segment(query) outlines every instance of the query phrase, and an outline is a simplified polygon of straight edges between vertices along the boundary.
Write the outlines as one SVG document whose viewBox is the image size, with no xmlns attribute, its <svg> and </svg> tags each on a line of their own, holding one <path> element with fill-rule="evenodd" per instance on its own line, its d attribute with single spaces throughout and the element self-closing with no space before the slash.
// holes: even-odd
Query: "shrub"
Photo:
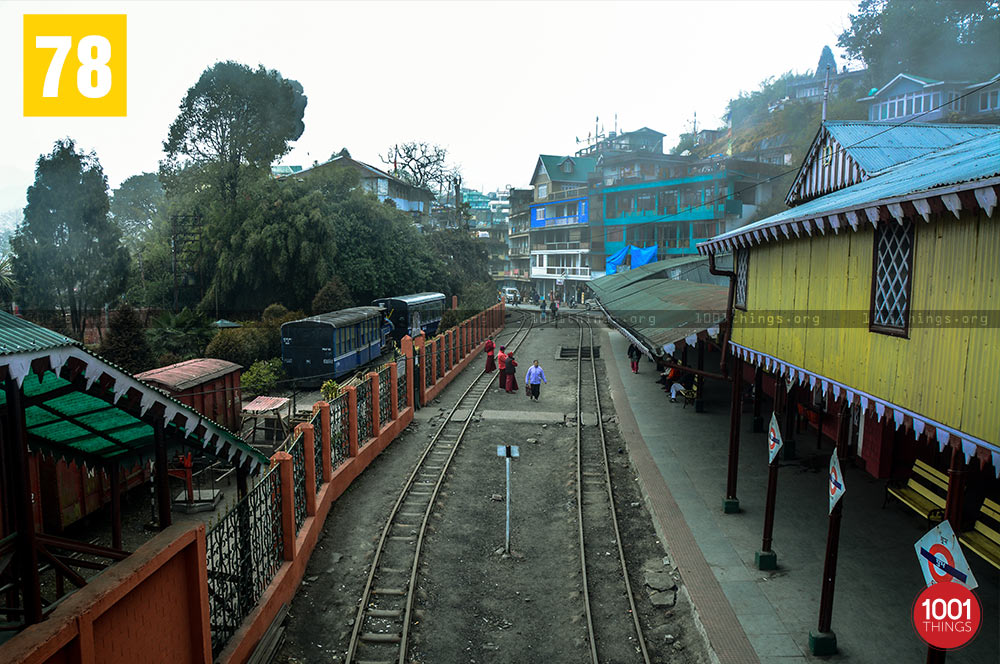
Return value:
<svg viewBox="0 0 1000 664">
<path fill-rule="evenodd" d="M 255 326 L 244 326 L 246 327 L 220 330 L 207 346 L 205 350 L 205 357 L 221 359 L 236 363 L 245 368 L 251 367 L 254 362 L 273 357 L 277 354 L 274 348 L 276 343 L 272 338 L 273 329 Z"/>
<path fill-rule="evenodd" d="M 278 383 L 284 376 L 280 358 L 274 358 L 267 360 L 259 360 L 253 363 L 250 368 L 241 374 L 241 390 L 249 396 L 257 396 L 269 393 L 275 389 Z"/>
<path fill-rule="evenodd" d="M 261 319 L 264 324 L 269 325 L 273 324 L 273 321 L 283 318 L 289 314 L 289 309 L 278 303 L 274 303 L 264 309 Z"/>
<path fill-rule="evenodd" d="M 144 328 L 136 312 L 126 304 L 122 304 L 110 317 L 108 332 L 98 350 L 99 354 L 113 363 L 132 373 L 136 373 L 152 368 L 154 358 L 146 339 Z"/>
<path fill-rule="evenodd" d="M 327 379 L 321 386 L 320 390 L 323 396 L 325 401 L 331 401 L 340 395 L 341 387 L 334 379 Z"/>
<path fill-rule="evenodd" d="M 464 310 L 450 309 L 444 311 L 438 329 L 442 331 L 449 329 L 456 326 L 471 315 L 470 313 Z"/>
<path fill-rule="evenodd" d="M 333 276 L 316 294 L 312 302 L 311 309 L 314 315 L 335 311 L 354 306 L 355 302 L 348 287 L 339 276 Z"/>
</svg>

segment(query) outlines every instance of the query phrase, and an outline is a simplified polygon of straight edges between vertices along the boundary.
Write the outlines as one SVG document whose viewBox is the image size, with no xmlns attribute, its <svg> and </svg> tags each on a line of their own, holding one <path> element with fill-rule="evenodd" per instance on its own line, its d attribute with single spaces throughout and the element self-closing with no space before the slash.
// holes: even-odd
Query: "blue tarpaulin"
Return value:
<svg viewBox="0 0 1000 664">
<path fill-rule="evenodd" d="M 641 248 L 632 246 L 630 249 L 631 261 L 631 268 L 634 269 L 651 262 L 655 262 L 657 255 L 657 246 L 653 245 L 652 247 L 646 248 Z"/>
<path fill-rule="evenodd" d="M 631 246 L 627 244 L 624 248 L 617 252 L 613 256 L 606 258 L 606 269 L 605 271 L 608 275 L 616 273 L 618 268 L 624 260 Z"/>
</svg>

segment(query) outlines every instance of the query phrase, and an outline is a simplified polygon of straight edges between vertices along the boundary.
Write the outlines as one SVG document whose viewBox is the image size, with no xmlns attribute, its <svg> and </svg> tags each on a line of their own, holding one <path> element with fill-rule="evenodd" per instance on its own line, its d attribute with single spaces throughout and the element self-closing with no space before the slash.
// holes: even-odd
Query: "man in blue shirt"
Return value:
<svg viewBox="0 0 1000 664">
<path fill-rule="evenodd" d="M 529 397 L 537 402 L 540 392 L 540 384 L 544 381 L 547 385 L 547 380 L 543 371 L 539 364 L 537 358 L 528 369 L 526 374 L 525 381 L 529 391 Z"/>
</svg>

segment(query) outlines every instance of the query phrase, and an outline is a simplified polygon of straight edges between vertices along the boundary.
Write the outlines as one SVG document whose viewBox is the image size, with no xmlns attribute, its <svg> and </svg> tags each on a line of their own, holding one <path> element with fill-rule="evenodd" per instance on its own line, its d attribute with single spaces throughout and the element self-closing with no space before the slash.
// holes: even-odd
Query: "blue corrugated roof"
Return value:
<svg viewBox="0 0 1000 664">
<path fill-rule="evenodd" d="M 912 123 L 904 125 L 885 122 L 828 122 L 823 125 L 869 177 L 874 176 L 887 169 L 928 153 L 997 131 L 997 125 L 943 124 L 924 124 Z"/>
<path fill-rule="evenodd" d="M 749 234 L 784 223 L 817 218 L 866 207 L 877 201 L 913 195 L 946 186 L 1000 176 L 1000 128 L 994 128 L 991 133 L 916 158 L 888 169 L 879 176 L 808 202 L 762 220 L 717 236 L 699 245 L 699 251 L 718 251 L 719 243 L 728 239 Z"/>
</svg>

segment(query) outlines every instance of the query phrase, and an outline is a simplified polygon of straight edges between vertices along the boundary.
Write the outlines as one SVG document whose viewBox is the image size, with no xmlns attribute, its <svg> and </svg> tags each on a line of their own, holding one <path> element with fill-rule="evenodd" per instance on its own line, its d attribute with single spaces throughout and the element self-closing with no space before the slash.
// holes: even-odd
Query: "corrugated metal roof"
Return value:
<svg viewBox="0 0 1000 664">
<path fill-rule="evenodd" d="M 870 178 L 887 169 L 915 158 L 997 131 L 997 125 L 941 124 L 926 124 L 912 123 L 904 125 L 885 122 L 826 122 L 824 126 Z"/>
<path fill-rule="evenodd" d="M 647 264 L 634 269 L 609 275 L 587 282 L 587 286 L 600 298 L 605 297 L 618 290 L 639 281 L 647 279 L 665 271 L 696 263 L 704 263 L 708 260 L 699 255 L 686 255 Z"/>
<path fill-rule="evenodd" d="M 77 341 L 24 319 L 5 312 L 0 312 L 0 355 L 6 355 L 15 353 L 28 352 L 73 345 L 79 345 Z"/>
<path fill-rule="evenodd" d="M 294 326 L 301 323 L 318 323 L 331 325 L 335 327 L 352 324 L 377 316 L 381 316 L 383 310 L 379 307 L 373 306 L 360 306 L 317 315 L 294 321 L 287 322 L 282 325 L 282 330 L 287 326 Z"/>
<path fill-rule="evenodd" d="M 1000 176 L 1000 128 L 995 128 L 993 133 L 966 141 L 960 144 L 922 156 L 891 168 L 881 175 L 795 207 L 773 216 L 714 237 L 698 246 L 701 251 L 716 252 L 722 241 L 739 236 L 748 235 L 788 222 L 809 220 L 871 206 L 876 201 L 907 197 L 916 198 L 938 188 L 963 183 L 973 183 L 989 178 Z"/>
<path fill-rule="evenodd" d="M 631 331 L 655 349 L 661 349 L 666 345 L 679 342 L 689 336 L 719 325 L 726 310 L 729 288 L 712 284 L 703 284 L 677 279 L 648 279 L 630 285 L 615 292 L 614 300 L 606 304 L 602 302 L 605 310 L 617 323 Z"/>
<path fill-rule="evenodd" d="M 195 358 L 163 367 L 157 368 L 137 374 L 136 378 L 165 387 L 174 391 L 181 391 L 219 377 L 241 369 L 240 365 L 220 359 L 210 358 Z"/>
<path fill-rule="evenodd" d="M 243 413 L 260 414 L 270 412 L 285 407 L 289 403 L 290 399 L 282 397 L 278 397 L 258 396 L 249 403 L 243 406 Z"/>
<path fill-rule="evenodd" d="M 596 159 L 585 157 L 573 157 L 554 155 L 540 155 L 539 157 L 545 167 L 546 173 L 551 181 L 556 182 L 578 182 L 585 183 L 589 174 L 596 168 Z M 564 173 L 559 167 L 562 162 L 568 159 L 573 162 L 574 168 L 572 173 Z"/>
</svg>

